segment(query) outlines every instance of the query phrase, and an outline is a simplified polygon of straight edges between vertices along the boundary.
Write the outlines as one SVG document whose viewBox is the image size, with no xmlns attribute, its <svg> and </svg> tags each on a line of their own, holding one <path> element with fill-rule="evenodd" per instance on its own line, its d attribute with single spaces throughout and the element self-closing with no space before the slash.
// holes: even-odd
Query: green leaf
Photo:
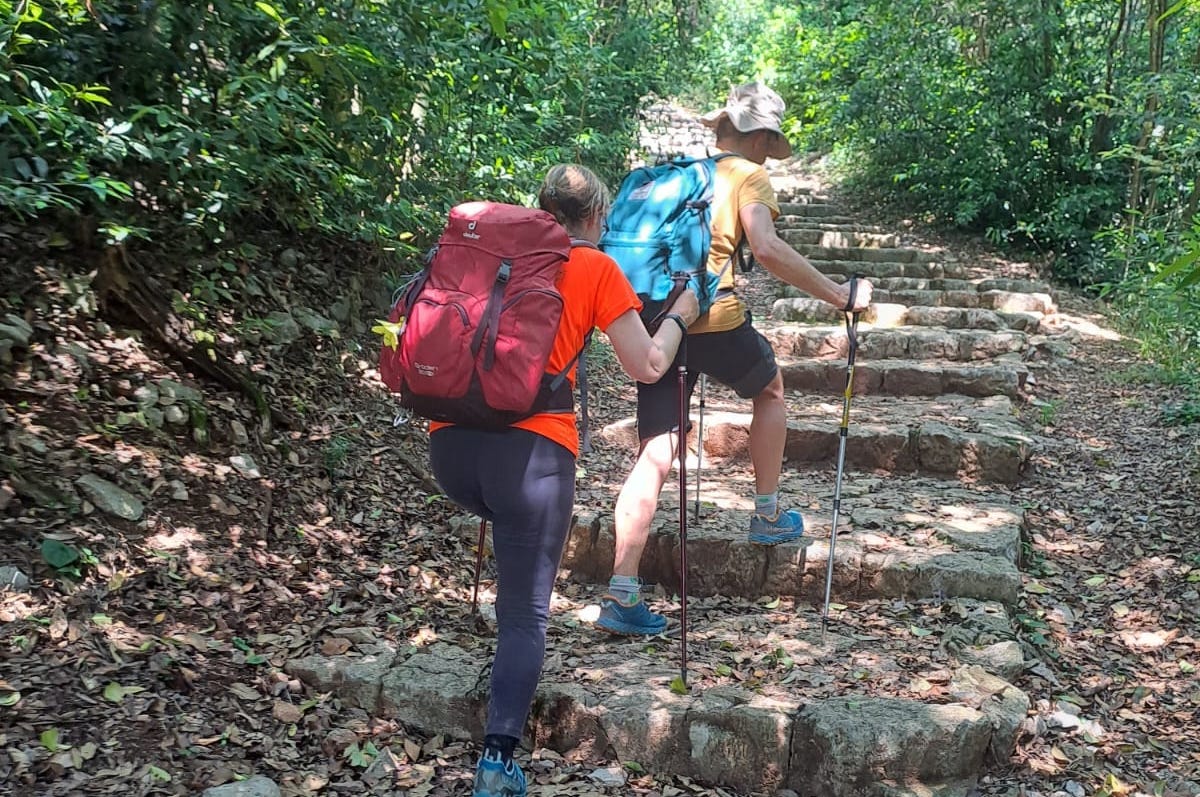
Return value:
<svg viewBox="0 0 1200 797">
<path fill-rule="evenodd" d="M 1048 594 L 1052 591 L 1047 587 L 1036 581 L 1032 581 L 1024 586 L 1025 591 L 1036 594 Z"/>
<path fill-rule="evenodd" d="M 70 565 L 79 559 L 79 554 L 76 549 L 58 540 L 50 539 L 44 539 L 41 550 L 43 558 L 50 566 L 56 569 L 61 569 Z"/>
<path fill-rule="evenodd" d="M 625 768 L 632 772 L 640 774 L 645 772 L 644 767 L 635 761 L 626 761 L 623 765 Z"/>
<path fill-rule="evenodd" d="M 164 782 L 170 782 L 172 779 L 171 775 L 166 771 L 152 764 L 148 766 L 148 773 L 156 780 Z"/>
<path fill-rule="evenodd" d="M 670 682 L 670 692 L 680 695 L 685 695 L 689 693 L 689 688 L 682 676 L 677 676 Z"/>
<path fill-rule="evenodd" d="M 284 20 L 277 9 L 273 6 L 266 2 L 259 1 L 254 4 L 258 9 L 270 17 L 280 25 L 284 25 Z"/>
<path fill-rule="evenodd" d="M 775 599 L 771 600 L 764 604 L 763 603 L 764 608 L 771 609 L 778 608 L 781 602 L 781 598 L 777 597 Z"/>
<path fill-rule="evenodd" d="M 401 317 L 398 322 L 394 323 L 382 320 L 378 320 L 376 324 L 371 331 L 382 336 L 384 345 L 394 350 L 397 349 L 399 338 L 405 328 L 405 318 Z"/>
<path fill-rule="evenodd" d="M 725 664 L 718 664 L 715 668 L 716 673 L 721 676 L 730 676 L 733 671 L 731 667 Z"/>
<path fill-rule="evenodd" d="M 911 625 L 909 627 L 910 632 L 913 636 L 920 637 L 925 637 L 931 635 L 933 632 L 927 629 L 925 629 Z"/>
<path fill-rule="evenodd" d="M 12 692 L 0 693 L 0 707 L 10 707 L 15 705 L 21 700 L 21 693 L 18 691 L 10 691 Z"/>
<path fill-rule="evenodd" d="M 1095 575 L 1085 580 L 1084 583 L 1086 586 L 1093 587 L 1099 586 L 1105 582 L 1106 577 L 1102 575 Z"/>
<path fill-rule="evenodd" d="M 253 652 L 252 654 L 248 655 L 245 660 L 247 664 L 256 665 L 264 664 L 267 660 L 265 656 Z"/>
<path fill-rule="evenodd" d="M 41 733 L 39 739 L 43 747 L 51 753 L 56 752 L 59 748 L 59 730 L 55 728 L 50 728 Z"/>
<path fill-rule="evenodd" d="M 144 687 L 134 686 L 125 687 L 115 682 L 111 682 L 106 685 L 102 696 L 107 700 L 113 703 L 118 704 L 122 703 L 124 699 L 127 695 L 139 693 L 145 691 Z"/>
</svg>

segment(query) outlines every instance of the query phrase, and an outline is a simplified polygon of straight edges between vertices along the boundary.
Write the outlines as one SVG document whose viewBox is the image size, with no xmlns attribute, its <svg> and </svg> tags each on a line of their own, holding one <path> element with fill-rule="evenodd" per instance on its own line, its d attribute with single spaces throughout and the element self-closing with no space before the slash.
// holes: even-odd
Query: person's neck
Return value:
<svg viewBox="0 0 1200 797">
<path fill-rule="evenodd" d="M 748 158 L 747 153 L 743 151 L 738 142 L 727 139 L 720 139 L 716 141 L 715 145 L 718 150 L 740 156 L 744 158 Z"/>
</svg>

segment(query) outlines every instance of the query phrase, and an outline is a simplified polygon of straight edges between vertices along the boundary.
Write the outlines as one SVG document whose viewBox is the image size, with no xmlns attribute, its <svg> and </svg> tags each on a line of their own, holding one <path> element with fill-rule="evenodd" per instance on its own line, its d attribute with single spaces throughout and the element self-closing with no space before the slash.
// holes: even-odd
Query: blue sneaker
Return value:
<svg viewBox="0 0 1200 797">
<path fill-rule="evenodd" d="M 801 546 L 811 545 L 812 540 L 804 536 L 804 523 L 801 514 L 795 510 L 789 510 L 778 513 L 774 519 L 757 513 L 752 515 L 749 534 L 749 543 L 769 546 L 798 541 Z"/>
<path fill-rule="evenodd" d="M 653 636 L 661 633 L 667 628 L 667 618 L 648 609 L 644 601 L 640 600 L 631 606 L 623 604 L 617 598 L 606 594 L 601 600 L 601 613 L 596 622 L 596 626 L 615 634 L 630 636 Z"/>
<path fill-rule="evenodd" d="M 527 797 L 527 787 L 525 775 L 513 759 L 506 766 L 498 751 L 487 750 L 478 763 L 474 783 L 474 797 Z"/>
</svg>

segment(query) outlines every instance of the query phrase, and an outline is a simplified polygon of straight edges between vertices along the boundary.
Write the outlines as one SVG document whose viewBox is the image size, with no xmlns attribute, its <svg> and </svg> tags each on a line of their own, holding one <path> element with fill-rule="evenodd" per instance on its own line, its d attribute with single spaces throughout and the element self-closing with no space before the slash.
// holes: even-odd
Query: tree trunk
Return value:
<svg viewBox="0 0 1200 797">
<path fill-rule="evenodd" d="M 1132 167 L 1127 208 L 1129 236 L 1131 240 L 1137 228 L 1138 220 L 1145 211 L 1143 200 L 1144 182 L 1143 158 L 1148 151 L 1161 101 L 1156 88 L 1147 96 L 1141 134 L 1135 148 L 1135 158 Z M 1162 17 L 1166 9 L 1166 0 L 1148 0 L 1146 12 L 1149 38 L 1149 55 L 1148 72 L 1152 75 L 1161 74 L 1166 24 Z"/>
</svg>

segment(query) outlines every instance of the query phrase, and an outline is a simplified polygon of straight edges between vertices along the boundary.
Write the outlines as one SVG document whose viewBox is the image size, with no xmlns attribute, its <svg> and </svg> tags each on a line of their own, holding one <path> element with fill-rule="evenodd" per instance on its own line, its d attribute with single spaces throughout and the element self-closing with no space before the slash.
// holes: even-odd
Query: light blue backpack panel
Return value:
<svg viewBox="0 0 1200 797">
<path fill-rule="evenodd" d="M 599 242 L 600 248 L 615 260 L 643 302 L 662 302 L 673 288 L 672 274 L 681 272 L 690 275 L 689 285 L 699 297 L 700 313 L 706 312 L 716 298 L 720 276 L 706 270 L 711 238 L 711 208 L 716 161 L 733 153 L 722 153 L 713 157 L 698 159 L 682 158 L 651 167 L 644 167 L 631 171 L 622 182 L 607 218 L 607 230 Z"/>
</svg>

